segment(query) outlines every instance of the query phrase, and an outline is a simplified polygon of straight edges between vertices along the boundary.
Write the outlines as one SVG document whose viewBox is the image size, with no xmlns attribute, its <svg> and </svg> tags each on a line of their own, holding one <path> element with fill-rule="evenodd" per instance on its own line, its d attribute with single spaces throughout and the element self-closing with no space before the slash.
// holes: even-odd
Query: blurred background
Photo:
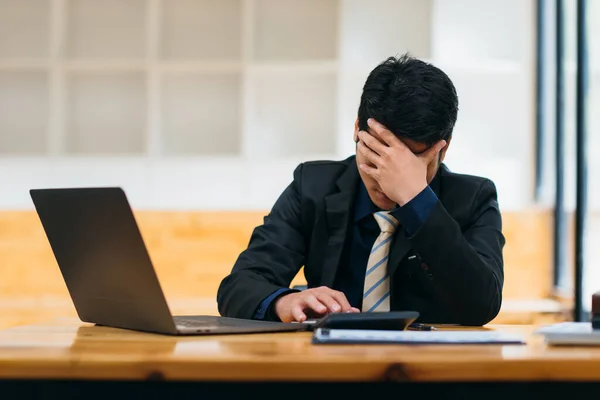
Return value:
<svg viewBox="0 0 600 400">
<path fill-rule="evenodd" d="M 600 160 L 594 156 L 600 152 L 600 0 L 588 0 L 584 25 L 578 22 L 575 0 L 0 0 L 0 323 L 5 325 L 74 312 L 29 196 L 30 188 L 77 186 L 121 186 L 127 192 L 173 311 L 213 312 L 216 288 L 248 241 L 250 234 L 291 179 L 298 162 L 319 159 L 342 159 L 355 153 L 352 132 L 362 86 L 369 71 L 387 57 L 408 52 L 443 69 L 455 83 L 459 97 L 459 116 L 445 164 L 453 171 L 486 176 L 496 183 L 507 236 L 505 299 L 499 322 L 528 323 L 545 320 L 588 318 L 591 294 L 600 289 Z M 588 172 L 583 189 L 587 202 L 583 214 L 576 214 L 577 128 L 577 110 L 582 108 L 587 135 L 584 154 Z M 585 72 L 585 97 L 577 89 L 577 72 Z M 584 63 L 577 64 L 577 49 L 585 49 Z M 585 228 L 574 222 L 584 214 Z M 574 279 L 575 271 L 582 271 L 582 279 Z M 578 248 L 581 262 L 575 263 Z"/>
</svg>

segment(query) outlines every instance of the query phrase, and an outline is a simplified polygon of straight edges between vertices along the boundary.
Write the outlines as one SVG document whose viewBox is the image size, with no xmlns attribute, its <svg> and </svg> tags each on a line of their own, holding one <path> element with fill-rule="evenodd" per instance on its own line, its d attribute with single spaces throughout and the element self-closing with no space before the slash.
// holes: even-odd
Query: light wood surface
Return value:
<svg viewBox="0 0 600 400">
<path fill-rule="evenodd" d="M 548 380 L 577 381 L 600 379 L 600 348 L 548 348 L 539 337 L 532 335 L 534 326 L 492 326 L 486 327 L 525 335 L 528 345 L 442 345 L 418 346 L 396 345 L 314 345 L 310 343 L 310 333 L 295 333 L 232 335 L 200 337 L 172 337 L 82 324 L 73 319 L 60 319 L 47 324 L 17 327 L 0 331 L 0 378 L 36 378 L 121 379 L 249 381 L 381 381 L 387 379 L 401 381 L 525 381 Z"/>
<path fill-rule="evenodd" d="M 137 211 L 136 217 L 167 299 L 175 309 L 173 313 L 187 313 L 216 312 L 215 296 L 220 281 L 231 269 L 239 253 L 247 246 L 252 230 L 261 223 L 266 211 L 187 211 L 183 212 Z M 0 328 L 41 321 L 60 316 L 76 316 L 57 265 L 38 218 L 34 211 L 0 211 L 0 315 Z M 561 313 L 543 303 L 551 293 L 552 283 L 551 260 L 552 216 L 549 210 L 530 209 L 517 212 L 508 212 L 503 215 L 504 231 L 507 241 L 504 254 L 505 264 L 504 308 L 494 323 L 537 323 L 560 317 Z M 304 278 L 301 272 L 292 284 L 304 284 Z M 515 305 L 527 305 L 520 309 Z"/>
<path fill-rule="evenodd" d="M 221 280 L 231 269 L 239 253 L 247 246 L 252 230 L 260 223 L 266 212 L 257 211 L 241 212 L 230 211 L 220 212 L 179 212 L 137 211 L 136 218 L 166 295 L 186 298 L 214 296 Z M 0 282 L 0 297 L 25 296 L 66 296 L 66 289 L 37 215 L 32 211 L 1 211 L 0 216 L 0 274 L 3 278 Z M 507 242 L 504 253 L 505 261 L 505 281 L 504 294 L 506 298 L 517 299 L 543 298 L 551 294 L 552 214 L 547 210 L 532 209 L 519 212 L 510 212 L 503 215 L 503 229 Z M 304 283 L 304 276 L 300 273 L 294 283 Z"/>
</svg>

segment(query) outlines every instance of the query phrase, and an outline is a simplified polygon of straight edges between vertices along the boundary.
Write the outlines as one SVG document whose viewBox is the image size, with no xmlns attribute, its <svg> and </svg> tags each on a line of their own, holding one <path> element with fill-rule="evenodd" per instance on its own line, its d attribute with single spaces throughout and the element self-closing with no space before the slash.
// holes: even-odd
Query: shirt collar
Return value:
<svg viewBox="0 0 600 400">
<path fill-rule="evenodd" d="M 378 207 L 374 204 L 370 198 L 367 190 L 362 180 L 363 179 L 359 179 L 358 188 L 356 195 L 356 199 L 354 209 L 354 221 L 356 222 L 378 211 Z"/>
</svg>

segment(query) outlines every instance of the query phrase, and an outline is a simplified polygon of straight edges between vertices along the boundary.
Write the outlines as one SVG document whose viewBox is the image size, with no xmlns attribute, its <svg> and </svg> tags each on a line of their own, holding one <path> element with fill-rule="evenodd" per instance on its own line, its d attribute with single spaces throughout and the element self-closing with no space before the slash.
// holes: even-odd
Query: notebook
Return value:
<svg viewBox="0 0 600 400">
<path fill-rule="evenodd" d="M 350 330 L 338 329 L 317 329 L 313 334 L 312 343 L 317 344 L 447 344 L 525 344 L 525 340 L 521 336 L 498 331 L 409 331 Z"/>
<path fill-rule="evenodd" d="M 535 331 L 535 333 L 544 337 L 546 344 L 551 345 L 581 345 L 596 346 L 600 345 L 600 330 L 593 330 L 591 322 L 562 322 L 542 327 Z"/>
</svg>

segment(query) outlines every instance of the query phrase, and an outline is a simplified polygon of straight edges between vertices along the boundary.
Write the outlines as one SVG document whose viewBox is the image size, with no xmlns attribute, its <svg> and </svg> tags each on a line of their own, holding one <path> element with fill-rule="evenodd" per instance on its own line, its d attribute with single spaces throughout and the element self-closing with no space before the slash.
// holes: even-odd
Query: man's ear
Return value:
<svg viewBox="0 0 600 400">
<path fill-rule="evenodd" d="M 359 126 L 358 117 L 355 121 L 354 128 L 354 133 L 353 138 L 355 143 L 358 143 L 358 138 Z"/>
<path fill-rule="evenodd" d="M 451 140 L 452 139 L 451 137 L 446 140 L 446 144 L 443 149 L 439 152 L 439 163 L 442 163 L 444 159 L 449 146 L 450 146 Z"/>
</svg>

